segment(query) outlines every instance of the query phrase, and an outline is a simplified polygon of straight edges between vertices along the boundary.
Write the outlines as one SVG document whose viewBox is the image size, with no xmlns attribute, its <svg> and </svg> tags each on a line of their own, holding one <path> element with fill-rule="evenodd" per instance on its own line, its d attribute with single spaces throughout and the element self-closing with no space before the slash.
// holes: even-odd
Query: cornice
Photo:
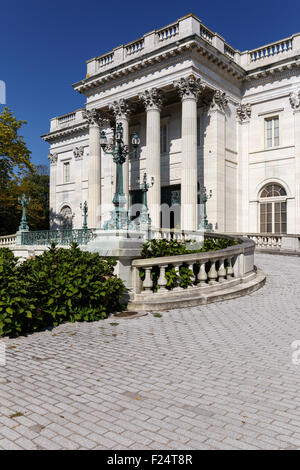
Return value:
<svg viewBox="0 0 300 470">
<path fill-rule="evenodd" d="M 234 76 L 238 79 L 242 79 L 246 74 L 245 70 L 224 54 L 220 53 L 214 46 L 205 42 L 202 38 L 197 35 L 193 35 L 176 42 L 175 47 L 166 46 L 156 52 L 150 52 L 140 57 L 119 65 L 113 67 L 107 71 L 100 72 L 92 76 L 73 84 L 74 89 L 81 93 L 83 93 L 90 89 L 97 87 L 121 77 L 126 76 L 149 66 L 159 63 L 183 53 L 186 51 L 191 51 L 195 50 L 210 61 L 216 64 L 226 71 Z"/>
<path fill-rule="evenodd" d="M 51 132 L 47 134 L 42 135 L 41 138 L 47 142 L 49 142 L 58 138 L 60 138 L 63 136 L 72 134 L 80 132 L 89 128 L 89 123 L 85 122 L 73 126 L 68 128 L 65 128 Z"/>
</svg>

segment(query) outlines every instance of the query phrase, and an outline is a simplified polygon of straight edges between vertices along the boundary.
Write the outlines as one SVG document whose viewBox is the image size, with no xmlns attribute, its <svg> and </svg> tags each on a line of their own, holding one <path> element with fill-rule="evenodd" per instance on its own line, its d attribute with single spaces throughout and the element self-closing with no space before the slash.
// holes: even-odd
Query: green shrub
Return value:
<svg viewBox="0 0 300 470">
<path fill-rule="evenodd" d="M 125 290 L 124 282 L 113 274 L 115 261 L 101 258 L 98 253 L 83 252 L 74 243 L 70 249 L 58 248 L 53 244 L 50 249 L 34 259 L 29 259 L 17 267 L 17 259 L 3 253 L 0 257 L 0 335 L 16 336 L 22 333 L 35 331 L 45 327 L 54 326 L 66 321 L 94 321 L 104 318 L 110 313 L 121 308 L 120 297 Z"/>
<path fill-rule="evenodd" d="M 179 255 L 200 252 L 215 251 L 239 244 L 236 240 L 221 238 L 208 238 L 205 239 L 201 248 L 197 247 L 197 243 L 190 240 L 180 241 L 172 239 L 171 240 L 161 239 L 158 240 L 154 239 L 144 243 L 141 253 L 141 257 L 144 259 Z M 198 273 L 199 265 L 195 263 L 195 273 L 191 271 L 191 270 L 187 264 L 182 264 L 179 269 L 179 277 L 176 273 L 174 266 L 170 265 L 166 268 L 165 275 L 167 282 L 166 288 L 170 290 L 177 286 L 179 284 L 183 289 L 193 284 L 193 275 Z M 153 291 L 158 292 L 158 281 L 160 270 L 158 266 L 153 266 L 151 273 L 151 278 L 153 282 Z M 142 280 L 144 280 L 145 274 L 144 270 L 140 270 L 140 276 Z M 192 249 L 194 243 L 196 249 Z"/>
<path fill-rule="evenodd" d="M 0 251 L 0 336 L 9 335 L 16 336 L 27 330 L 27 323 L 31 315 L 32 309 L 34 309 L 33 299 L 28 294 L 28 285 L 26 281 L 18 276 L 17 260 L 10 249 L 6 248 L 1 248 Z"/>
</svg>

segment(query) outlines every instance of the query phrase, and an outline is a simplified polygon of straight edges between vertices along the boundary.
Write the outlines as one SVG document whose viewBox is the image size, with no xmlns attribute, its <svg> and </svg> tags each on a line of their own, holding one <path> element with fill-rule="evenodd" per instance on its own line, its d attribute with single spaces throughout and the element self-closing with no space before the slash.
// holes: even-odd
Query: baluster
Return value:
<svg viewBox="0 0 300 470">
<path fill-rule="evenodd" d="M 180 264 L 176 264 L 174 265 L 176 276 L 177 274 L 176 287 L 175 286 L 174 290 L 176 289 L 177 290 L 181 289 L 180 285 L 181 283 L 180 268 Z"/>
<path fill-rule="evenodd" d="M 234 271 L 232 265 L 232 258 L 228 258 L 227 261 L 228 264 L 227 269 L 227 279 L 234 276 Z"/>
<path fill-rule="evenodd" d="M 193 263 L 190 263 L 188 267 L 189 267 L 189 269 L 193 274 L 190 275 L 190 278 L 192 282 L 192 285 L 189 285 L 188 288 L 192 288 L 194 284 L 196 278 L 194 274 L 193 265 Z"/>
<path fill-rule="evenodd" d="M 210 269 L 208 273 L 209 284 L 212 285 L 218 284 L 216 280 L 218 276 L 215 265 L 216 263 L 215 261 L 211 261 L 211 264 Z"/>
<path fill-rule="evenodd" d="M 199 286 L 202 287 L 207 287 L 207 282 L 206 284 L 207 276 L 205 268 L 205 262 L 200 262 L 200 267 L 199 272 L 197 276 L 197 280 L 199 281 Z"/>
<path fill-rule="evenodd" d="M 220 259 L 220 264 L 218 272 L 218 281 L 221 282 L 221 283 L 226 281 L 225 277 L 226 275 L 226 271 L 224 265 L 224 259 Z"/>
<path fill-rule="evenodd" d="M 144 290 L 148 291 L 152 289 L 153 283 L 153 282 L 151 278 L 151 271 L 152 267 L 146 267 L 145 270 L 145 278 L 143 282 L 143 286 Z"/>
<path fill-rule="evenodd" d="M 159 291 L 160 290 L 168 290 L 166 289 L 167 281 L 165 275 L 165 271 L 168 265 L 164 265 L 160 266 L 160 274 L 158 280 Z"/>
</svg>

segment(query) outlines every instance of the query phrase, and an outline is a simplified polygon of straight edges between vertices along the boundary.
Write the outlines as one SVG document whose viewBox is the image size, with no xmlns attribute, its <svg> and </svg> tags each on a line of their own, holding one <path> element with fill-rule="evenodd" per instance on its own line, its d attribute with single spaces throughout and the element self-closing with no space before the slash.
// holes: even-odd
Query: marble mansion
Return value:
<svg viewBox="0 0 300 470">
<path fill-rule="evenodd" d="M 112 123 L 122 122 L 124 131 L 124 142 L 129 145 L 134 131 L 140 136 L 140 146 L 136 155 L 129 158 L 123 166 L 124 176 L 124 190 L 129 210 L 136 203 L 141 202 L 141 192 L 138 180 L 146 171 L 148 179 L 154 178 L 154 184 L 148 191 L 148 204 L 153 227 L 180 227 L 187 230 L 196 230 L 199 224 L 199 194 L 204 185 L 212 195 L 207 204 L 208 220 L 218 232 L 245 232 L 300 233 L 300 33 L 254 50 L 239 51 L 230 46 L 219 34 L 211 31 L 195 15 L 191 14 L 159 30 L 155 30 L 128 44 L 122 45 L 105 54 L 87 61 L 87 76 L 73 85 L 74 89 L 86 97 L 86 107 L 51 120 L 50 132 L 42 137 L 50 144 L 50 203 L 52 228 L 66 223 L 80 229 L 82 225 L 81 203 L 88 201 L 88 227 L 93 228 L 101 227 L 109 217 L 115 186 L 115 166 L 110 155 L 102 151 L 100 144 L 100 132 L 105 129 L 110 136 Z M 161 216 L 161 205 L 173 208 L 177 215 L 166 219 Z"/>
</svg>

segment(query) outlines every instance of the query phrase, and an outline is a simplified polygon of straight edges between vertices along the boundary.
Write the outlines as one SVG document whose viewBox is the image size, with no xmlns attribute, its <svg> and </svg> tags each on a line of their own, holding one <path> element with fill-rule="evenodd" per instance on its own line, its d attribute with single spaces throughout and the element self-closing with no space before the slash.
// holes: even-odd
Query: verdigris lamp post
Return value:
<svg viewBox="0 0 300 470">
<path fill-rule="evenodd" d="M 212 224 L 208 222 L 206 205 L 208 200 L 212 197 L 212 191 L 211 189 L 208 195 L 205 186 L 203 186 L 200 191 L 199 194 L 200 200 L 200 204 L 203 204 L 203 216 L 199 225 L 199 229 L 206 230 L 212 230 Z"/>
<path fill-rule="evenodd" d="M 84 201 L 84 204 L 80 203 L 80 209 L 83 210 L 83 221 L 82 228 L 83 230 L 87 230 L 88 228 L 87 222 L 87 218 L 88 208 L 87 201 Z"/>
<path fill-rule="evenodd" d="M 154 184 L 154 177 L 151 178 L 151 182 L 147 184 L 147 173 L 144 173 L 142 183 L 140 183 L 140 178 L 138 178 L 138 182 L 141 190 L 142 190 L 142 209 L 141 213 L 139 217 L 139 223 L 142 224 L 147 224 L 149 227 L 151 224 L 151 219 L 149 215 L 148 207 L 147 202 L 147 193 L 150 187 L 151 188 Z"/>
<path fill-rule="evenodd" d="M 24 232 L 28 232 L 29 231 L 29 227 L 27 221 L 26 213 L 26 209 L 27 207 L 30 202 L 30 198 L 27 199 L 25 194 L 23 193 L 22 197 L 19 197 L 18 200 L 22 207 L 22 216 L 21 220 L 16 237 L 16 243 L 17 245 L 26 244 L 24 240 L 24 235 L 23 237 Z"/>
<path fill-rule="evenodd" d="M 26 208 L 30 202 L 30 198 L 27 199 L 25 194 L 23 192 L 22 198 L 19 197 L 18 200 L 22 207 L 22 215 L 21 222 L 19 227 L 19 231 L 28 231 L 29 229 L 29 227 L 27 223 L 26 210 Z"/>
<path fill-rule="evenodd" d="M 111 217 L 103 226 L 104 230 L 114 230 L 127 229 L 130 223 L 128 216 L 128 212 L 126 208 L 126 199 L 123 186 L 123 165 L 128 155 L 135 154 L 140 143 L 140 139 L 135 132 L 132 138 L 132 145 L 134 149 L 132 152 L 129 152 L 128 146 L 123 143 L 123 127 L 122 123 L 117 123 L 116 130 L 114 135 L 113 144 L 108 143 L 105 131 L 102 131 L 100 137 L 100 144 L 105 153 L 113 155 L 113 162 L 117 164 L 116 184 L 115 193 L 112 201 L 115 209 L 111 213 Z"/>
</svg>

